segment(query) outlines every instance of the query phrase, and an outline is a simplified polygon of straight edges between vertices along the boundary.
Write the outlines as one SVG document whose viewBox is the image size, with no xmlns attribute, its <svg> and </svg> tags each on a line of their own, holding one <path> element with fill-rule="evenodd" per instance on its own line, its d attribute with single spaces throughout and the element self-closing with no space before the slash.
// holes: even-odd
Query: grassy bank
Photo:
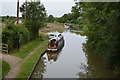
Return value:
<svg viewBox="0 0 120 80">
<path fill-rule="evenodd" d="M 58 22 L 53 22 L 55 23 L 47 23 L 47 26 L 42 29 L 49 29 L 47 28 L 51 29 L 58 28 L 59 29 L 63 28 L 64 30 L 64 25 L 63 24 Z"/>
<path fill-rule="evenodd" d="M 14 50 L 16 51 L 10 53 L 13 55 L 19 57 L 23 59 L 27 56 L 29 56 L 27 55 L 31 52 L 37 47 L 44 42 L 39 39 L 37 39 L 35 40 L 30 42 L 23 46 L 20 47 L 22 48 L 18 51 L 19 50 Z"/>
<path fill-rule="evenodd" d="M 2 61 L 2 77 L 3 77 L 9 72 L 10 68 L 9 64 L 4 61 Z"/>
<path fill-rule="evenodd" d="M 21 78 L 27 78 L 30 74 L 31 73 L 33 68 L 35 67 L 36 63 L 39 59 L 40 55 L 44 53 L 43 52 L 46 50 L 47 44 L 47 43 L 39 49 L 29 58 L 28 59 L 23 65 L 21 69 L 21 71 L 19 75 L 16 77 Z"/>
</svg>

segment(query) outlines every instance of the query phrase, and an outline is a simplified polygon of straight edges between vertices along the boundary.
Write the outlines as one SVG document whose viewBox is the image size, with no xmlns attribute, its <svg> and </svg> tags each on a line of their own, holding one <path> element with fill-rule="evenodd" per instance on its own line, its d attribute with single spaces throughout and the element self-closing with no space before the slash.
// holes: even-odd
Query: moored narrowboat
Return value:
<svg viewBox="0 0 120 80">
<path fill-rule="evenodd" d="M 60 33 L 56 34 L 52 34 L 56 36 L 51 38 L 50 39 L 48 43 L 47 53 L 48 52 L 57 52 L 61 50 L 63 48 L 64 44 L 64 39 L 62 35 L 63 34 L 58 34 Z"/>
</svg>

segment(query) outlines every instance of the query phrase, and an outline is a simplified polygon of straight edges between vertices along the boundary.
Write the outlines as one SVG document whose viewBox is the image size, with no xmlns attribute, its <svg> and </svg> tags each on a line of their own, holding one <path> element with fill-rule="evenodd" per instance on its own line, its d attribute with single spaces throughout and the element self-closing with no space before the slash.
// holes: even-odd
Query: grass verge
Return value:
<svg viewBox="0 0 120 80">
<path fill-rule="evenodd" d="M 23 59 L 27 56 L 29 56 L 27 55 L 31 52 L 37 47 L 44 42 L 39 39 L 37 39 L 33 41 L 28 43 L 28 44 L 25 45 L 21 47 L 21 49 L 19 51 L 17 50 L 13 52 L 9 53 L 15 56 L 19 57 Z"/>
<path fill-rule="evenodd" d="M 46 50 L 47 44 L 47 42 L 44 46 L 40 47 L 41 48 L 37 50 L 31 57 L 26 60 L 26 61 L 22 66 L 20 74 L 16 77 L 21 78 L 28 78 L 28 77 L 32 71 L 32 70 L 35 66 L 37 62 L 38 61 L 41 54 L 44 54 L 42 53 Z"/>
<path fill-rule="evenodd" d="M 10 69 L 10 67 L 8 63 L 4 61 L 2 61 L 2 77 L 4 78 L 9 71 Z"/>
</svg>

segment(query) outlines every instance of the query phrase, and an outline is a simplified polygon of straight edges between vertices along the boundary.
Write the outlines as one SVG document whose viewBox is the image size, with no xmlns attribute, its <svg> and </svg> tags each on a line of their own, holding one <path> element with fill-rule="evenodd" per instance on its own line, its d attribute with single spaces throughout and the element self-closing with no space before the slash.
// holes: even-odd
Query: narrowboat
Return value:
<svg viewBox="0 0 120 80">
<path fill-rule="evenodd" d="M 57 33 L 52 35 L 55 35 L 53 36 L 55 37 L 52 36 L 52 39 L 51 37 L 48 43 L 47 53 L 48 52 L 57 52 L 61 50 L 63 48 L 64 44 L 64 39 L 62 34 Z"/>
</svg>

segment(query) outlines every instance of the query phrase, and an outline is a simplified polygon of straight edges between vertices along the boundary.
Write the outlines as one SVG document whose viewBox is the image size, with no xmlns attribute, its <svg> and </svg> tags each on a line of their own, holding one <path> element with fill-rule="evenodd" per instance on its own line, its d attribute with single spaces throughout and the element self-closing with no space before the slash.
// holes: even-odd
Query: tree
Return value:
<svg viewBox="0 0 120 80">
<path fill-rule="evenodd" d="M 68 23 L 66 22 L 71 23 L 79 24 L 79 22 L 82 11 L 80 10 L 79 3 L 76 2 L 76 5 L 72 7 L 71 13 L 65 14 L 57 20 L 62 23 Z"/>
<path fill-rule="evenodd" d="M 2 22 L 6 24 L 11 24 L 9 23 L 14 24 L 16 19 L 14 16 L 12 16 L 6 15 L 8 16 L 3 16 L 2 18 Z"/>
<path fill-rule="evenodd" d="M 83 28 L 86 28 L 87 30 L 85 32 L 87 36 L 88 40 L 87 43 L 89 46 L 90 47 L 94 49 L 96 53 L 97 53 L 103 56 L 105 62 L 109 67 L 114 69 L 115 71 L 116 69 L 116 73 L 120 74 L 120 53 L 119 55 L 120 49 L 120 26 L 119 28 L 120 22 L 120 2 L 110 2 L 112 3 L 106 2 L 102 2 L 96 3 L 98 2 L 91 3 L 93 2 L 85 3 L 80 2 L 76 5 L 79 5 L 75 8 L 79 9 L 79 11 L 82 11 L 81 14 L 83 26 Z M 72 12 L 76 12 L 75 10 Z"/>
<path fill-rule="evenodd" d="M 53 15 L 49 15 L 48 20 L 48 22 L 54 22 L 55 19 Z"/>
<path fill-rule="evenodd" d="M 76 5 L 72 7 L 71 14 L 72 19 L 71 22 L 74 23 L 78 23 L 78 20 L 81 14 L 81 11 L 79 10 L 79 6 L 77 2 Z"/>
<path fill-rule="evenodd" d="M 25 10 L 25 6 L 26 8 L 25 3 L 20 7 L 20 11 L 22 14 L 23 19 L 24 18 L 26 13 L 26 20 L 24 20 L 25 22 L 26 27 L 29 29 L 30 33 L 31 40 L 32 39 L 36 39 L 34 38 L 38 37 L 38 35 L 39 29 L 43 27 L 46 19 L 46 12 L 44 6 L 39 2 L 27 2 L 27 10 Z M 28 12 L 25 12 L 26 11 Z"/>
<path fill-rule="evenodd" d="M 28 42 L 28 29 L 22 24 L 16 24 L 18 25 L 12 24 L 7 24 L 5 28 L 3 28 L 2 35 L 2 43 L 4 44 L 8 44 L 9 46 L 9 50 L 10 50 L 14 49 L 18 47 L 18 39 L 22 40 L 21 41 L 20 45 L 21 44 L 26 44 L 24 43 Z"/>
<path fill-rule="evenodd" d="M 57 19 L 58 22 L 63 23 L 67 23 L 71 22 L 72 18 L 71 13 L 67 13 L 69 14 L 64 14 L 62 17 L 58 18 Z"/>
</svg>

